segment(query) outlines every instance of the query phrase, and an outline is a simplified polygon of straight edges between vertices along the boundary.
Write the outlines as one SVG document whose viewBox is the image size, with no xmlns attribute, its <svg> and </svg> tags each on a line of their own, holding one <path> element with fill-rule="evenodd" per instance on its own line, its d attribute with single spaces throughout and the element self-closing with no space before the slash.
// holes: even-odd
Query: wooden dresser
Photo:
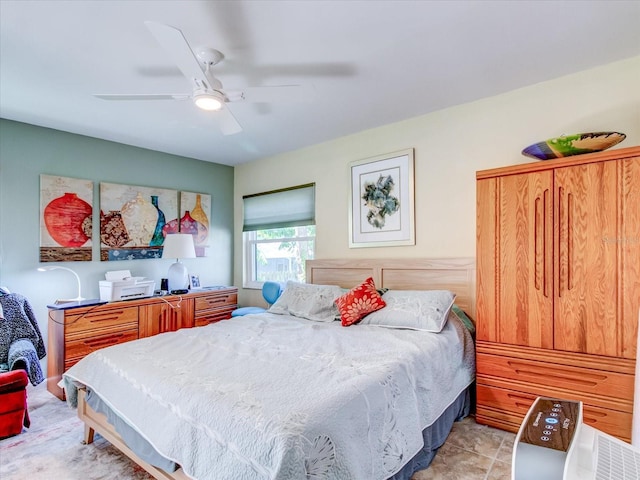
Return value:
<svg viewBox="0 0 640 480">
<path fill-rule="evenodd" d="M 516 432 L 532 401 L 539 395 L 584 401 L 584 422 L 629 442 L 631 433 L 638 316 L 640 308 L 640 146 L 477 172 L 477 422 Z"/>
<path fill-rule="evenodd" d="M 231 318 L 231 312 L 237 308 L 237 287 L 218 287 L 214 289 L 193 292 L 183 295 L 173 295 L 107 303 L 102 305 L 73 308 L 50 308 L 48 322 L 47 389 L 59 398 L 64 400 L 64 391 L 58 385 L 63 373 L 85 356 L 100 348 L 183 328 L 202 326 L 221 320 Z"/>
</svg>

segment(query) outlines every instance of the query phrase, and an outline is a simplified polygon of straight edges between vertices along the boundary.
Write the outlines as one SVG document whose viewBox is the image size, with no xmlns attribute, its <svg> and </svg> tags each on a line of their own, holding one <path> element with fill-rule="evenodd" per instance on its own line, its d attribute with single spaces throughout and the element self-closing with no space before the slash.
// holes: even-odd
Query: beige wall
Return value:
<svg viewBox="0 0 640 480">
<path fill-rule="evenodd" d="M 316 258 L 428 257 L 475 256 L 475 171 L 483 169 L 533 161 L 520 153 L 523 148 L 533 143 L 564 134 L 599 131 L 619 131 L 628 136 L 617 148 L 640 144 L 640 56 L 630 59 L 392 124 L 239 166 L 235 170 L 234 202 L 235 236 L 234 283 L 242 286 L 242 196 L 310 182 L 316 182 Z M 407 148 L 415 148 L 415 217 L 416 245 L 406 247 L 348 248 L 349 162 Z M 261 304 L 259 292 L 240 290 L 241 304 Z"/>
</svg>

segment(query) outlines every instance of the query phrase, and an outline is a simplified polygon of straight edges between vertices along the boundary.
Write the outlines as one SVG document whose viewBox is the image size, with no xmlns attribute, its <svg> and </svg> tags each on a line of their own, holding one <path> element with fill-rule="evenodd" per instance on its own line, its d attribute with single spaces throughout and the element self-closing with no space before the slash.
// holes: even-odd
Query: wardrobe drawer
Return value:
<svg viewBox="0 0 640 480">
<path fill-rule="evenodd" d="M 622 373 L 551 363 L 483 353 L 477 353 L 477 376 L 497 377 L 527 385 L 535 384 L 544 391 L 544 387 L 560 387 L 564 390 L 574 392 L 578 394 L 583 393 L 596 396 L 622 400 L 626 402 L 633 397 L 634 380 L 633 375 L 627 375 Z"/>
<path fill-rule="evenodd" d="M 515 413 L 520 420 L 523 418 L 538 395 L 530 393 L 526 393 L 485 386 L 478 384 L 476 389 L 478 405 L 482 405 L 500 410 L 504 410 Z"/>
<path fill-rule="evenodd" d="M 522 422 L 522 417 L 504 410 L 495 410 L 478 404 L 476 409 L 475 418 L 476 422 L 481 425 L 487 425 L 502 430 L 514 433 L 517 433 Z"/>
<path fill-rule="evenodd" d="M 90 311 L 84 314 L 72 315 L 65 315 L 65 334 L 72 334 L 95 329 L 126 325 L 127 324 L 137 324 L 138 320 L 138 307 L 126 307 L 124 308 L 100 309 L 94 312 Z"/>
<path fill-rule="evenodd" d="M 102 348 L 138 339 L 138 329 L 134 328 L 111 332 L 106 334 L 82 338 L 77 338 L 66 342 L 65 359 L 65 370 L 74 364 L 86 355 Z"/>
<path fill-rule="evenodd" d="M 543 391 L 536 391 L 533 387 L 530 391 L 522 392 L 477 384 L 477 393 L 478 415 L 483 416 L 496 417 L 495 421 L 504 421 L 507 417 L 510 423 L 520 425 L 534 400 L 539 396 L 553 396 Z M 630 441 L 632 416 L 630 413 L 609 409 L 583 403 L 583 419 L 584 423 L 622 439 L 626 441 Z M 569 395 L 559 395 L 558 398 L 570 400 L 584 400 L 579 397 Z"/>
</svg>

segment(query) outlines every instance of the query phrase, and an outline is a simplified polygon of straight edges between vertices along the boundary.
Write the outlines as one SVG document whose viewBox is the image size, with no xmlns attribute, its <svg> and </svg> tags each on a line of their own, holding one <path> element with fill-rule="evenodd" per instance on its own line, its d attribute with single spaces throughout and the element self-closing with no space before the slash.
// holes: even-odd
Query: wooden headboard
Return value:
<svg viewBox="0 0 640 480">
<path fill-rule="evenodd" d="M 446 289 L 456 293 L 456 303 L 474 320 L 476 312 L 475 296 L 476 290 L 476 263 L 474 257 L 458 257 L 454 258 L 382 259 L 348 259 L 306 260 L 306 283 L 337 285 L 347 289 L 362 283 L 367 277 L 372 277 L 376 287 L 400 290 L 427 290 Z"/>
</svg>

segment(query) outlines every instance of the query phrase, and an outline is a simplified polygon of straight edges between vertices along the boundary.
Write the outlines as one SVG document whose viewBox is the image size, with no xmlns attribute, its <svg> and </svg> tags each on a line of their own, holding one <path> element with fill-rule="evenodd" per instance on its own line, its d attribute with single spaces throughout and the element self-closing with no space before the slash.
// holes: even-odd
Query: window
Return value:
<svg viewBox="0 0 640 480">
<path fill-rule="evenodd" d="M 296 187 L 243 197 L 244 214 L 243 231 L 244 257 L 244 278 L 243 287 L 248 288 L 261 288 L 263 282 L 268 280 L 282 282 L 289 280 L 305 282 L 305 260 L 314 258 L 315 242 L 315 184 L 309 184 Z"/>
</svg>

